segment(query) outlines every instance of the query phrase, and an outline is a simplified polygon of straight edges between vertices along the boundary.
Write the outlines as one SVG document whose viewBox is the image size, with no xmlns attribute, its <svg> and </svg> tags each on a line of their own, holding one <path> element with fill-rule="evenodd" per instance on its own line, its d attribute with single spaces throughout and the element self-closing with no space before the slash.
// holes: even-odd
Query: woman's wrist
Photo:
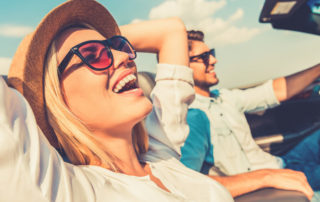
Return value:
<svg viewBox="0 0 320 202">
<path fill-rule="evenodd" d="M 168 26 L 167 30 L 168 30 L 164 39 L 163 40 L 161 48 L 159 51 L 159 62 L 161 63 L 176 64 L 180 65 L 189 66 L 188 49 L 188 42 L 186 29 L 184 24 L 180 18 L 169 18 L 168 20 L 167 18 L 168 24 L 167 22 Z"/>
<path fill-rule="evenodd" d="M 189 66 L 188 51 L 188 43 L 186 29 L 181 19 L 174 17 L 173 18 L 169 18 L 157 20 L 145 21 L 133 24 L 126 25 L 120 27 L 122 34 L 129 39 L 135 49 L 140 52 L 145 52 L 158 53 L 160 63 L 175 64 Z"/>
</svg>

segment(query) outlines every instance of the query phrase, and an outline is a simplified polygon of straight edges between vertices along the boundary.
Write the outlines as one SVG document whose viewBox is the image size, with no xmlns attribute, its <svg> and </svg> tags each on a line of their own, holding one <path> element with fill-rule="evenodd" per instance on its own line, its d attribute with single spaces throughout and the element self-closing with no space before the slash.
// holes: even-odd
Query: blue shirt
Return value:
<svg viewBox="0 0 320 202">
<path fill-rule="evenodd" d="M 213 146 L 210 140 L 211 139 L 210 134 L 210 124 L 208 119 L 205 113 L 199 109 L 189 109 L 187 117 L 187 121 L 190 128 L 190 134 L 181 150 L 182 155 L 180 160 L 183 164 L 192 169 L 200 172 L 206 174 L 208 174 L 210 168 L 214 165 L 213 154 Z M 197 119 L 199 121 L 193 121 Z"/>
<path fill-rule="evenodd" d="M 282 160 L 263 151 L 255 142 L 251 134 L 250 128 L 245 117 L 244 112 L 258 111 L 273 107 L 279 104 L 273 90 L 272 81 L 269 81 L 264 84 L 257 87 L 244 90 L 237 89 L 233 90 L 221 89 L 219 95 L 215 94 L 210 97 L 205 97 L 197 94 L 195 101 L 191 104 L 187 118 L 190 129 L 190 133 L 181 149 L 182 154 L 181 161 L 187 166 L 195 170 L 208 174 L 205 168 L 206 165 L 213 164 L 226 174 L 231 175 L 264 168 L 282 168 Z M 205 143 L 204 140 L 211 141 Z"/>
</svg>

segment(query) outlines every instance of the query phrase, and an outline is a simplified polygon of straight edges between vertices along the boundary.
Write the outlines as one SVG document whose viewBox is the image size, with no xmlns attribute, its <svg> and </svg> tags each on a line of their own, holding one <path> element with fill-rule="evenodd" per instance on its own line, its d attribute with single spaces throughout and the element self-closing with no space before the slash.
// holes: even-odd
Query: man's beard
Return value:
<svg viewBox="0 0 320 202">
<path fill-rule="evenodd" d="M 215 79 L 218 80 L 214 83 L 209 83 L 205 81 L 200 81 L 196 80 L 194 81 L 196 86 L 202 89 L 208 89 L 218 84 L 219 83 L 219 79 Z"/>
</svg>

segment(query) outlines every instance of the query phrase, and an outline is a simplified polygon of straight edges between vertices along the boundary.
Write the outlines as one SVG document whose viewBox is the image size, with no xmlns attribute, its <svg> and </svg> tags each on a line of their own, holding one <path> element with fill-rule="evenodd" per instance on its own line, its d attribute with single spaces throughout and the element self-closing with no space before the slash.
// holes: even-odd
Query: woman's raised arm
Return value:
<svg viewBox="0 0 320 202">
<path fill-rule="evenodd" d="M 122 26 L 119 27 L 123 36 L 127 37 L 137 51 L 142 52 L 146 52 L 157 53 L 159 57 L 159 63 L 171 64 L 189 66 L 188 51 L 188 46 L 187 35 L 185 27 L 182 21 L 177 17 L 164 19 L 145 21 Z"/>
</svg>

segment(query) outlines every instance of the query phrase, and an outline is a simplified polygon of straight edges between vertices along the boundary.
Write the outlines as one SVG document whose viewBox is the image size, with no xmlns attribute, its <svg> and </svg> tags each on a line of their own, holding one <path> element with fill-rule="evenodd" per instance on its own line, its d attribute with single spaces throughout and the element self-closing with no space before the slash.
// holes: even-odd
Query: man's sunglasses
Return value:
<svg viewBox="0 0 320 202">
<path fill-rule="evenodd" d="M 194 56 L 189 57 L 191 63 L 192 62 L 202 62 L 206 64 L 207 65 L 209 64 L 210 56 L 211 54 L 214 58 L 215 56 L 215 49 L 210 49 L 210 50 L 201 54 Z"/>
<path fill-rule="evenodd" d="M 86 65 L 92 69 L 97 71 L 101 71 L 105 70 L 109 68 L 113 65 L 114 60 L 113 55 L 110 48 L 115 50 L 124 52 L 128 54 L 130 60 L 134 60 L 136 57 L 136 53 L 134 49 L 130 43 L 125 37 L 119 36 L 114 36 L 108 39 L 100 41 L 101 40 L 92 40 L 83 42 L 71 48 L 67 55 L 64 58 L 58 67 L 58 70 L 61 75 L 67 66 L 71 59 L 75 53 Z"/>
</svg>

